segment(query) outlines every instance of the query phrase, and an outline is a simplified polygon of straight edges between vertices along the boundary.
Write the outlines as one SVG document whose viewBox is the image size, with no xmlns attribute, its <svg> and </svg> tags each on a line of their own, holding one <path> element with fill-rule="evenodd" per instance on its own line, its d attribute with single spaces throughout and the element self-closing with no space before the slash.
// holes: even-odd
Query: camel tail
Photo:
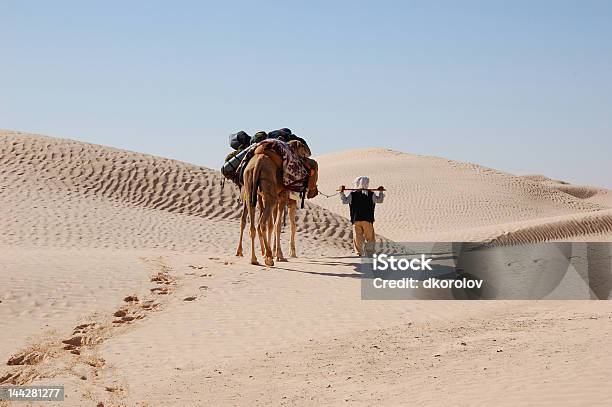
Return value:
<svg viewBox="0 0 612 407">
<path fill-rule="evenodd" d="M 258 190 L 260 173 L 261 173 L 261 161 L 258 160 L 253 171 L 252 175 L 252 179 L 250 180 L 251 184 L 251 190 L 250 203 L 253 208 L 257 205 Z"/>
</svg>

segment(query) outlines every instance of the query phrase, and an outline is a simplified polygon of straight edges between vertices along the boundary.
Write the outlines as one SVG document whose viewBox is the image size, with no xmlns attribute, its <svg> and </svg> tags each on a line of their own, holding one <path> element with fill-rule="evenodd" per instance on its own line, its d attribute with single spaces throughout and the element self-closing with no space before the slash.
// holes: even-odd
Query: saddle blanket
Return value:
<svg viewBox="0 0 612 407">
<path fill-rule="evenodd" d="M 283 165 L 282 171 L 283 179 L 283 183 L 286 189 L 299 193 L 305 191 L 307 185 L 309 172 L 305 164 L 304 158 L 293 152 L 287 143 L 277 139 L 267 139 L 256 144 L 257 148 L 269 149 L 275 152 L 281 157 Z M 253 145 L 242 160 L 238 169 L 240 175 L 249 161 L 255 153 L 255 145 Z"/>
</svg>

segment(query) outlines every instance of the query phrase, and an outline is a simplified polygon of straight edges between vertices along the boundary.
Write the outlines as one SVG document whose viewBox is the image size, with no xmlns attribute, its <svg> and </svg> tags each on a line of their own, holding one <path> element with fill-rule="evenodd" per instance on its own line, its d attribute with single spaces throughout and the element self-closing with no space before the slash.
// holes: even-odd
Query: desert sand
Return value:
<svg viewBox="0 0 612 407">
<path fill-rule="evenodd" d="M 395 241 L 487 241 L 502 239 L 507 243 L 587 238 L 591 241 L 612 241 L 612 192 L 607 189 L 587 186 L 575 186 L 541 176 L 517 176 L 477 165 L 435 157 L 414 155 L 385 149 L 366 149 L 345 151 L 317 157 L 320 167 L 319 189 L 330 196 L 341 185 L 353 187 L 352 183 L 357 175 L 367 175 L 371 178 L 370 187 L 383 186 L 389 190 L 386 202 L 377 208 L 376 232 Z M 338 199 L 328 199 L 320 195 L 313 202 L 340 215 L 345 215 L 347 210 Z"/>
<path fill-rule="evenodd" d="M 608 406 L 612 403 L 612 304 L 604 301 L 361 301 L 359 260 L 352 256 L 350 223 L 338 197 L 317 197 L 298 213 L 298 258 L 271 268 L 248 265 L 248 258 L 235 258 L 240 210 L 237 189 L 217 171 L 174 160 L 58 138 L 0 130 L 0 384 L 64 384 L 67 397 L 61 406 L 311 405 Z M 572 185 L 540 176 L 516 176 L 477 165 L 380 149 L 363 149 L 318 156 L 320 190 L 328 194 L 362 174 L 388 189 L 386 201 L 377 208 L 376 230 L 381 237 L 397 241 L 457 240 L 508 243 L 559 240 L 582 241 L 612 241 L 612 192 L 602 188 Z"/>
</svg>

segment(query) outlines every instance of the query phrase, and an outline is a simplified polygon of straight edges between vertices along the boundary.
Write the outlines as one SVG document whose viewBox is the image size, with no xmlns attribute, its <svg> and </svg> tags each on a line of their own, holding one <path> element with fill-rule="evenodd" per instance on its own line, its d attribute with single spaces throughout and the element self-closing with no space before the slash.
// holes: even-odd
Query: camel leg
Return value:
<svg viewBox="0 0 612 407">
<path fill-rule="evenodd" d="M 291 249 L 290 256 L 293 258 L 297 258 L 295 241 L 296 231 L 296 218 L 297 202 L 293 200 L 289 200 L 289 214 L 291 234 L 290 241 L 290 251 Z"/>
<path fill-rule="evenodd" d="M 278 210 L 279 210 L 279 206 L 277 205 L 274 209 L 272 216 L 272 225 L 274 229 L 271 230 L 274 232 L 273 235 L 274 240 L 272 248 L 273 248 L 273 252 L 276 253 L 279 242 L 276 235 L 276 222 Z"/>
<path fill-rule="evenodd" d="M 277 207 L 275 206 L 270 215 L 270 217 L 268 220 L 268 225 L 266 230 L 268 233 L 268 242 L 272 243 L 272 232 L 274 232 L 274 221 L 276 213 Z"/>
<path fill-rule="evenodd" d="M 277 208 L 277 206 L 276 205 L 273 209 L 270 217 L 267 224 L 267 230 L 266 228 L 267 234 L 267 238 L 270 245 L 272 242 L 272 238 L 274 225 L 274 221 Z"/>
<path fill-rule="evenodd" d="M 281 199 L 277 206 L 275 224 L 275 254 L 277 261 L 285 262 L 288 260 L 284 256 L 282 252 L 282 247 L 280 238 L 281 234 L 282 226 L 283 221 L 284 209 L 286 205 L 286 200 Z"/>
<path fill-rule="evenodd" d="M 257 258 L 255 254 L 255 237 L 256 233 L 255 220 L 255 210 L 256 210 L 255 206 L 248 204 L 248 208 L 250 221 L 250 227 L 251 251 L 251 264 L 255 265 L 259 265 Z"/>
<path fill-rule="evenodd" d="M 264 236 L 265 254 L 265 264 L 268 266 L 274 266 L 273 254 L 267 236 L 266 230 L 268 225 L 269 219 L 272 215 L 273 207 L 277 204 L 276 199 L 272 196 L 265 196 L 263 208 L 260 219 L 259 226 L 260 233 Z"/>
<path fill-rule="evenodd" d="M 243 255 L 243 246 L 242 246 L 244 230 L 246 225 L 246 221 L 248 214 L 248 204 L 246 198 L 243 204 L 242 213 L 241 217 L 240 226 L 240 235 L 239 242 L 236 253 L 236 256 L 242 257 Z"/>
<path fill-rule="evenodd" d="M 264 235 L 263 235 L 258 226 L 257 230 L 260 244 L 260 248 L 262 256 L 265 256 L 265 248 Z M 263 199 L 261 195 L 259 195 L 258 198 L 258 204 L 260 209 L 258 222 L 260 223 L 261 222 L 261 218 L 263 214 Z"/>
</svg>

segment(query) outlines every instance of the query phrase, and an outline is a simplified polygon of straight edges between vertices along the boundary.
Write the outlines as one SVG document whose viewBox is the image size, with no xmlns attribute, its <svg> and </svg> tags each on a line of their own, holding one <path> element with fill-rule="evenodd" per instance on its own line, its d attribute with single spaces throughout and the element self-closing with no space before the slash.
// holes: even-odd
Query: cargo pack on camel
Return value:
<svg viewBox="0 0 612 407">
<path fill-rule="evenodd" d="M 260 142 L 252 148 L 249 149 L 238 168 L 238 172 L 241 173 L 241 171 L 255 154 L 264 154 L 270 157 L 282 170 L 282 180 L 286 189 L 295 192 L 303 192 L 308 181 L 309 173 L 308 162 L 303 159 L 298 153 L 290 148 L 289 144 L 277 139 L 267 139 Z"/>
<path fill-rule="evenodd" d="M 262 131 L 258 132 L 251 138 L 247 133 L 243 131 L 230 135 L 229 144 L 235 150 L 227 156 L 221 171 L 224 176 L 239 186 L 243 185 L 242 175 L 247 164 L 255 154 L 265 154 L 279 161 L 279 165 L 282 169 L 282 179 L 286 189 L 293 192 L 302 193 L 306 191 L 308 180 L 312 172 L 318 171 L 318 166 L 314 160 L 307 158 L 311 153 L 305 140 L 292 134 L 289 129 L 284 128 L 267 133 Z M 292 150 L 288 142 L 297 141 L 308 151 L 301 155 Z"/>
<path fill-rule="evenodd" d="M 230 147 L 236 150 L 241 150 L 247 147 L 251 144 L 251 137 L 247 133 L 243 131 L 239 131 L 238 133 L 231 134 L 229 140 Z"/>
<path fill-rule="evenodd" d="M 229 144 L 233 151 L 226 156 L 225 161 L 221 169 L 221 171 L 224 177 L 239 185 L 240 185 L 239 179 L 238 168 L 242 160 L 245 156 L 250 146 L 253 139 L 244 131 L 240 131 L 229 136 Z"/>
</svg>

